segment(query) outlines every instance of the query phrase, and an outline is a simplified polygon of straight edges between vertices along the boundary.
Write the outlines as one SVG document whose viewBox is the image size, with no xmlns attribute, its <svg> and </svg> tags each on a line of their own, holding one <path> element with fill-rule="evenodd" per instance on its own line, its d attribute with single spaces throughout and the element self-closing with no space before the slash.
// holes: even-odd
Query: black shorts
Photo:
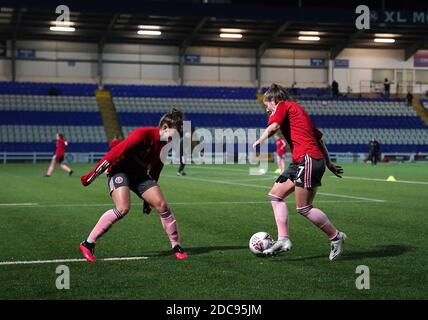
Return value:
<svg viewBox="0 0 428 320">
<path fill-rule="evenodd" d="M 128 175 L 124 173 L 117 173 L 112 175 L 108 174 L 108 186 L 110 194 L 116 189 L 124 186 L 128 187 L 136 194 L 141 198 L 142 194 L 149 189 L 157 185 L 156 181 L 151 178 L 152 177 L 147 176 L 145 177 L 133 178 Z"/>
<path fill-rule="evenodd" d="M 59 164 L 63 163 L 64 159 L 64 157 L 61 157 L 55 156 L 55 159 L 58 164 Z"/>
<path fill-rule="evenodd" d="M 277 178 L 276 182 L 284 182 L 289 179 L 294 182 L 297 187 L 307 188 L 311 188 L 321 186 L 321 180 L 325 171 L 325 159 L 315 159 L 309 156 L 310 155 L 305 155 L 305 159 L 298 163 L 291 163 L 285 171 Z"/>
</svg>

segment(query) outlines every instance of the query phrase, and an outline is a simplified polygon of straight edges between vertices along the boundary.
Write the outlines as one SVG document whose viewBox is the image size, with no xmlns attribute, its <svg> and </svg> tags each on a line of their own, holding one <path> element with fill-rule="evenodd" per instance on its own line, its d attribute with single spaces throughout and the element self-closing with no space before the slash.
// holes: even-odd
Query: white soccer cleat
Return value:
<svg viewBox="0 0 428 320">
<path fill-rule="evenodd" d="M 285 252 L 291 250 L 292 246 L 292 242 L 287 238 L 285 239 L 279 240 L 275 242 L 274 243 L 271 247 L 263 251 L 263 254 L 268 255 L 275 255 L 281 252 Z"/>
<path fill-rule="evenodd" d="M 330 259 L 331 261 L 337 258 L 343 251 L 344 247 L 344 243 L 347 238 L 346 234 L 342 232 L 339 232 L 338 236 L 338 240 L 332 241 L 331 242 L 331 249 L 329 257 L 329 261 Z"/>
</svg>

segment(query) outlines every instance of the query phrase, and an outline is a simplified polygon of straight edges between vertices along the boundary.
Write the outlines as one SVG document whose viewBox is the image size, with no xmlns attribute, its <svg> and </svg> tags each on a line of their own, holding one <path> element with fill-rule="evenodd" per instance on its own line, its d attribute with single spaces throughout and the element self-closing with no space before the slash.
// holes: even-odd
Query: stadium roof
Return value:
<svg viewBox="0 0 428 320">
<path fill-rule="evenodd" d="M 248 3 L 241 1 L 205 1 L 186 0 L 166 1 L 137 1 L 123 0 L 115 2 L 89 1 L 75 1 L 66 3 L 70 9 L 70 19 L 76 32 L 55 32 L 50 30 L 58 16 L 54 9 L 64 1 L 5 1 L 0 4 L 0 40 L 53 40 L 104 43 L 138 43 L 180 46 L 183 53 L 188 46 L 222 46 L 252 48 L 258 49 L 261 55 L 267 48 L 280 48 L 330 50 L 334 59 L 345 47 L 406 49 L 406 59 L 413 55 L 417 50 L 428 47 L 428 12 L 421 9 L 417 2 L 406 1 L 406 8 L 414 8 L 402 11 L 402 1 L 377 1 L 370 5 L 372 19 L 370 30 L 358 30 L 355 26 L 357 1 L 328 2 L 311 0 L 281 1 L 255 1 Z M 159 26 L 160 36 L 136 34 L 140 25 Z M 223 38 L 219 36 L 222 28 L 236 29 L 243 36 L 239 39 Z M 299 36 L 308 31 L 316 32 L 320 40 L 316 41 L 298 40 Z M 393 37 L 396 43 L 378 43 L 373 40 L 377 37 Z"/>
</svg>

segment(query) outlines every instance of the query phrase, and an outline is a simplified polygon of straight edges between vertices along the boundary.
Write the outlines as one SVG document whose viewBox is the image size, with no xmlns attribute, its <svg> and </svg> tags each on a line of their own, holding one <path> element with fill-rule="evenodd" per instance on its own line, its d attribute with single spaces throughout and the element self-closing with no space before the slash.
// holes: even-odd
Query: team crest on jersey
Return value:
<svg viewBox="0 0 428 320">
<path fill-rule="evenodd" d="M 114 181 L 115 181 L 116 184 L 119 184 L 123 182 L 124 181 L 122 177 L 118 176 L 120 177 L 116 177 Z"/>
</svg>

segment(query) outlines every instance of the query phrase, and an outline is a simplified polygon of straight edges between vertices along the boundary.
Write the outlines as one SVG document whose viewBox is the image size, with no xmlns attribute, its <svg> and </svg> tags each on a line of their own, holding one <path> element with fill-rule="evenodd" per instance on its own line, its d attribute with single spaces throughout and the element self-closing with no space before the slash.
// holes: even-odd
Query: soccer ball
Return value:
<svg viewBox="0 0 428 320">
<path fill-rule="evenodd" d="M 262 175 L 266 174 L 267 173 L 266 169 L 260 168 L 259 170 L 259 174 Z"/>
<path fill-rule="evenodd" d="M 265 232 L 258 232 L 251 236 L 249 243 L 249 247 L 251 252 L 256 255 L 263 255 L 263 251 L 269 248 L 273 245 L 274 241 L 272 237 L 269 233 Z"/>
</svg>

